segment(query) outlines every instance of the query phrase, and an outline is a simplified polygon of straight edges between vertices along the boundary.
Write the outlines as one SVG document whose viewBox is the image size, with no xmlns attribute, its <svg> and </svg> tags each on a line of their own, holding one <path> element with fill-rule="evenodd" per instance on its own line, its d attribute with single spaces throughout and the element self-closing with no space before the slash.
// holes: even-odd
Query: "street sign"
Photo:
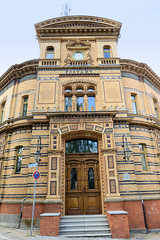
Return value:
<svg viewBox="0 0 160 240">
<path fill-rule="evenodd" d="M 36 180 L 40 178 L 40 172 L 36 171 L 33 173 L 34 180 L 35 179 Z"/>
<path fill-rule="evenodd" d="M 38 165 L 38 163 L 30 163 L 28 166 L 28 168 L 34 167 Z"/>
</svg>

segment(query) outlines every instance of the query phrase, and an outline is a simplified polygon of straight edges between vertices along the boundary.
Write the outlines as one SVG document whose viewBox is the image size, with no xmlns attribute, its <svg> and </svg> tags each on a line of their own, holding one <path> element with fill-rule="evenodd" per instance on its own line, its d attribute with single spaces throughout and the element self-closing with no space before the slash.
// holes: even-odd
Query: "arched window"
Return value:
<svg viewBox="0 0 160 240">
<path fill-rule="evenodd" d="M 133 111 L 134 114 L 138 114 L 137 105 L 137 98 L 135 94 L 131 94 L 132 105 Z"/>
<path fill-rule="evenodd" d="M 87 91 L 91 91 L 89 92 L 95 91 L 95 89 L 91 87 L 90 88 L 89 87 Z"/>
<path fill-rule="evenodd" d="M 76 100 L 77 98 L 77 111 L 81 111 L 82 110 L 83 112 L 84 108 L 83 96 L 77 96 Z"/>
<path fill-rule="evenodd" d="M 4 118 L 3 120 L 4 116 L 5 106 L 6 102 L 3 102 L 1 105 L 1 111 L 0 122 L 3 122 Z"/>
<path fill-rule="evenodd" d="M 91 189 L 95 189 L 95 185 L 94 172 L 93 168 L 89 168 L 88 173 L 88 188 Z"/>
<path fill-rule="evenodd" d="M 104 58 L 111 58 L 111 56 L 110 47 L 108 46 L 104 46 Z"/>
<path fill-rule="evenodd" d="M 94 85 L 83 84 L 74 84 L 70 85 L 67 85 L 63 87 L 64 99 L 64 111 L 95 111 L 96 109 L 96 89 Z"/>
<path fill-rule="evenodd" d="M 147 166 L 146 151 L 146 145 L 144 144 L 139 144 L 140 158 L 141 156 L 142 168 L 143 170 L 147 170 L 148 166 Z"/>
<path fill-rule="evenodd" d="M 80 92 L 83 91 L 83 88 L 81 87 L 79 87 L 75 90 Z"/>
<path fill-rule="evenodd" d="M 94 153 L 98 152 L 98 145 L 97 141 L 88 139 L 73 139 L 75 140 L 67 141 L 66 144 L 66 153 Z"/>
<path fill-rule="evenodd" d="M 72 88 L 70 87 L 66 87 L 65 90 L 65 92 L 71 92 L 72 90 Z"/>
<path fill-rule="evenodd" d="M 94 109 L 95 111 L 95 96 L 88 96 L 88 111 L 92 111 Z"/>
<path fill-rule="evenodd" d="M 22 116 L 27 116 L 28 102 L 28 96 L 24 96 L 26 97 L 23 97 L 23 101 L 22 112 Z"/>
<path fill-rule="evenodd" d="M 16 164 L 15 173 L 20 173 L 21 170 L 22 160 L 23 146 L 20 146 L 16 148 Z"/>
<path fill-rule="evenodd" d="M 158 101 L 155 99 L 153 99 L 154 107 L 156 118 L 159 119 L 158 105 Z"/>
<path fill-rule="evenodd" d="M 53 59 L 54 57 L 54 48 L 52 47 L 48 47 L 47 50 L 46 58 L 49 59 Z"/>
<path fill-rule="evenodd" d="M 77 190 L 77 172 L 76 168 L 72 168 L 71 171 L 71 190 Z"/>
</svg>

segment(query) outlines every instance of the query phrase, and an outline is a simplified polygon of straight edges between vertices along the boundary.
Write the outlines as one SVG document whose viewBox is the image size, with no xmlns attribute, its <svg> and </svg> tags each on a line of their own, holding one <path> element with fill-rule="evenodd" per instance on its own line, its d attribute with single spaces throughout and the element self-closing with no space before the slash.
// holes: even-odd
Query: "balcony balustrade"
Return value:
<svg viewBox="0 0 160 240">
<path fill-rule="evenodd" d="M 60 65 L 60 59 L 43 59 L 39 60 L 39 66 L 56 66 Z"/>
<path fill-rule="evenodd" d="M 119 64 L 119 58 L 98 58 L 98 65 L 115 65 Z"/>
</svg>

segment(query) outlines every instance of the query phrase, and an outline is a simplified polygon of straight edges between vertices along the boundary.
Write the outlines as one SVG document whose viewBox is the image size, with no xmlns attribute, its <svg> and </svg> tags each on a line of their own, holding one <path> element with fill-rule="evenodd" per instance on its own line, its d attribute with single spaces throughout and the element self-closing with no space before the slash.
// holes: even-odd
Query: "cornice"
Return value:
<svg viewBox="0 0 160 240">
<path fill-rule="evenodd" d="M 38 60 L 31 60 L 24 62 L 20 64 L 16 64 L 10 67 L 0 78 L 0 90 L 1 90 L 12 81 L 16 79 L 20 79 L 21 77 L 26 76 L 30 74 L 37 74 Z"/>
<path fill-rule="evenodd" d="M 122 71 L 135 74 L 140 77 L 143 78 L 147 79 L 148 81 L 149 82 L 155 86 L 159 91 L 160 89 L 160 78 L 148 65 L 144 63 L 140 63 L 136 61 L 127 59 L 120 59 L 119 62 L 120 62 L 121 70 Z"/>
<path fill-rule="evenodd" d="M 114 117 L 116 115 L 117 111 L 100 111 L 86 112 L 82 111 L 84 112 L 45 112 L 46 116 L 49 118 L 69 118 L 67 119 L 72 118 L 78 119 L 83 118 L 92 118 L 90 117 L 94 118 L 98 117 L 100 118 L 107 117 L 111 117 L 109 116 Z M 39 114 L 38 112 L 34 112 L 34 115 Z"/>
<path fill-rule="evenodd" d="M 79 69 L 88 69 L 99 70 L 111 68 L 120 68 L 122 72 L 126 72 L 135 74 L 136 75 L 142 79 L 146 79 L 149 83 L 153 85 L 160 91 L 160 78 L 148 65 L 144 63 L 140 63 L 132 60 L 126 59 L 119 59 L 120 63 L 120 65 L 99 66 L 95 65 L 90 66 L 66 66 L 68 67 L 61 66 L 54 66 L 54 69 L 49 66 L 38 67 L 38 60 L 32 60 L 24 62 L 20 64 L 16 64 L 10 67 L 0 78 L 0 91 L 5 88 L 8 84 L 14 80 L 19 79 L 25 76 L 32 74 L 37 74 L 37 70 L 43 70 L 41 69 L 52 70 L 57 70 L 62 71 L 60 70 Z"/>
<path fill-rule="evenodd" d="M 119 29 L 117 28 L 109 29 L 111 28 L 106 28 L 100 29 L 102 28 L 97 28 L 89 29 L 91 28 L 81 29 L 72 29 L 68 28 L 62 29 L 51 29 L 47 28 L 49 29 L 37 29 L 37 34 L 38 38 L 44 39 L 45 38 L 51 38 L 57 36 L 57 37 L 62 36 L 97 36 L 116 36 L 118 39 L 119 33 Z"/>
<path fill-rule="evenodd" d="M 36 29 L 40 28 L 53 27 L 61 26 L 61 24 L 66 24 L 64 25 L 70 24 L 70 27 L 72 27 L 72 23 L 74 22 L 79 23 L 83 22 L 87 24 L 89 22 L 91 24 L 95 24 L 96 27 L 98 23 L 99 24 L 102 24 L 104 26 L 106 25 L 112 27 L 121 27 L 122 23 L 109 19 L 101 17 L 94 16 L 80 15 L 75 15 L 71 16 L 66 16 L 55 18 L 50 19 L 40 22 L 34 25 Z"/>
<path fill-rule="evenodd" d="M 120 33 L 121 23 L 116 21 L 104 18 L 91 16 L 66 16 L 64 17 L 54 18 L 35 24 L 35 27 L 38 38 L 40 39 L 53 36 L 105 36 L 114 36 L 118 37 Z"/>
</svg>

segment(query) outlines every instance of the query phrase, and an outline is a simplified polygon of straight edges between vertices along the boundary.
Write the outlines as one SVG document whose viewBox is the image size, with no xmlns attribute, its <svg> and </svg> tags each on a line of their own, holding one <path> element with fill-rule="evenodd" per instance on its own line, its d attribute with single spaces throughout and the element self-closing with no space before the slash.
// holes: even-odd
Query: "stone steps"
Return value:
<svg viewBox="0 0 160 240">
<path fill-rule="evenodd" d="M 111 237 L 110 229 L 109 226 L 107 218 L 105 215 L 71 215 L 67 216 L 62 216 L 60 222 L 59 235 L 67 237 Z"/>
</svg>

